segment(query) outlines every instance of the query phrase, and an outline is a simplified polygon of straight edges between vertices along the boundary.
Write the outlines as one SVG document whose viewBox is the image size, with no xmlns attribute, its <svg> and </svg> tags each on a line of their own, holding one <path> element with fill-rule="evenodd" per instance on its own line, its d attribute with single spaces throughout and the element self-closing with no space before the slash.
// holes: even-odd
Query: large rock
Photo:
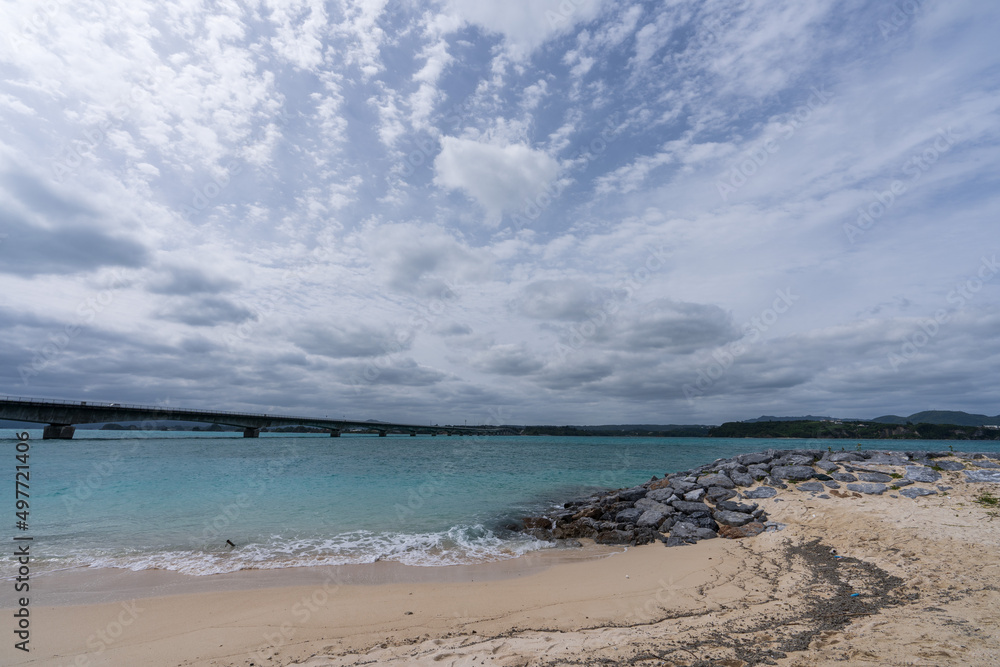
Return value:
<svg viewBox="0 0 1000 667">
<path fill-rule="evenodd" d="M 709 506 L 701 502 L 692 502 L 680 500 L 672 503 L 673 508 L 685 514 L 693 514 L 699 512 L 710 512 Z"/>
<path fill-rule="evenodd" d="M 698 486 L 694 481 L 686 481 L 683 479 L 680 478 L 671 480 L 670 486 L 674 489 L 674 493 L 679 496 L 692 490 Z"/>
<path fill-rule="evenodd" d="M 894 479 L 890 475 L 878 472 L 859 472 L 857 476 L 862 482 L 868 482 L 889 483 Z"/>
<path fill-rule="evenodd" d="M 922 488 L 918 488 L 914 488 L 900 489 L 899 494 L 908 498 L 913 499 L 923 496 L 930 495 L 936 495 L 937 491 L 930 490 Z"/>
<path fill-rule="evenodd" d="M 760 499 L 771 498 L 777 495 L 777 490 L 771 487 L 763 486 L 743 493 L 744 498 L 753 499 Z"/>
<path fill-rule="evenodd" d="M 638 519 L 642 516 L 643 510 L 636 508 L 630 508 L 620 511 L 615 517 L 615 522 L 622 523 L 635 524 Z"/>
<path fill-rule="evenodd" d="M 879 465 L 904 466 L 909 463 L 908 457 L 904 454 L 891 454 L 883 452 L 874 452 L 868 457 L 868 463 Z"/>
<path fill-rule="evenodd" d="M 807 480 L 812 478 L 815 472 L 811 467 L 803 465 L 788 465 L 786 466 L 775 466 L 771 468 L 771 476 L 781 479 L 799 481 Z"/>
<path fill-rule="evenodd" d="M 916 482 L 935 482 L 941 479 L 940 473 L 924 466 L 906 466 L 904 479 Z"/>
<path fill-rule="evenodd" d="M 716 509 L 721 510 L 725 510 L 737 512 L 752 513 L 760 507 L 756 503 L 748 504 L 738 503 L 726 500 L 727 501 L 721 501 L 716 505 Z"/>
<path fill-rule="evenodd" d="M 669 514 L 655 509 L 651 509 L 644 512 L 638 519 L 635 525 L 640 528 L 646 527 L 651 528 L 657 528 Z"/>
<path fill-rule="evenodd" d="M 738 527 L 736 526 L 724 525 L 720 526 L 718 533 L 719 537 L 731 539 L 737 539 L 756 536 L 765 531 L 765 524 L 755 521 Z"/>
<path fill-rule="evenodd" d="M 837 482 L 832 480 L 827 480 L 822 483 L 828 488 L 833 489 L 839 489 L 841 485 Z"/>
<path fill-rule="evenodd" d="M 722 487 L 715 486 L 709 488 L 705 498 L 712 503 L 716 503 L 721 500 L 725 500 L 736 496 L 737 494 L 735 490 L 729 489 Z"/>
<path fill-rule="evenodd" d="M 648 490 L 642 486 L 626 489 L 618 492 L 618 496 L 621 501 L 632 502 L 644 497 L 648 494 Z"/>
<path fill-rule="evenodd" d="M 881 495 L 887 488 L 885 484 L 877 483 L 853 483 L 851 484 L 847 484 L 847 489 L 851 491 L 867 494 Z"/>
<path fill-rule="evenodd" d="M 943 470 L 948 471 L 955 471 L 964 470 L 965 468 L 964 464 L 954 461 L 937 461 L 936 465 Z"/>
<path fill-rule="evenodd" d="M 748 466 L 748 473 L 753 479 L 758 480 L 768 477 L 770 468 L 769 466 L 753 465 Z"/>
<path fill-rule="evenodd" d="M 983 461 L 974 461 L 972 464 L 980 468 L 991 469 L 995 470 L 1000 469 L 1000 464 L 992 461 L 981 460 Z"/>
<path fill-rule="evenodd" d="M 863 460 L 864 457 L 860 454 L 855 452 L 836 452 L 827 456 L 828 460 L 835 462 L 855 462 Z"/>
<path fill-rule="evenodd" d="M 702 500 L 708 490 L 704 488 L 699 487 L 688 492 L 684 494 L 683 498 L 687 501 L 693 502 L 697 502 Z"/>
<path fill-rule="evenodd" d="M 750 513 L 746 513 L 724 510 L 718 510 L 713 515 L 714 520 L 720 524 L 730 526 L 742 526 L 754 520 Z"/>
<path fill-rule="evenodd" d="M 752 486 L 755 480 L 755 478 L 747 472 L 732 471 L 729 474 L 735 485 L 743 487 Z"/>
<path fill-rule="evenodd" d="M 687 522 L 682 521 L 675 524 L 671 529 L 670 536 L 689 541 L 704 539 L 709 539 L 717 537 L 717 533 L 707 528 L 703 528 Z"/>
<path fill-rule="evenodd" d="M 839 470 L 839 465 L 836 463 L 827 459 L 822 459 L 814 465 L 822 470 L 827 473 L 833 472 Z"/>
<path fill-rule="evenodd" d="M 850 482 L 857 482 L 858 480 L 856 476 L 850 473 L 832 473 L 831 476 L 834 480 L 845 483 Z"/>
<path fill-rule="evenodd" d="M 727 476 L 721 473 L 706 475 L 698 479 L 698 484 L 706 488 L 715 486 L 730 489 L 734 488 L 734 482 Z"/>
<path fill-rule="evenodd" d="M 651 510 L 662 512 L 664 514 L 673 513 L 669 506 L 652 500 L 647 497 L 636 501 L 635 505 L 635 509 L 638 509 L 644 512 Z"/>
<path fill-rule="evenodd" d="M 673 487 L 664 488 L 653 490 L 648 492 L 645 497 L 646 499 L 661 503 L 668 504 L 671 500 L 676 498 Z"/>
<path fill-rule="evenodd" d="M 572 516 L 572 521 L 578 521 L 585 518 L 599 518 L 604 512 L 600 507 L 594 506 L 590 506 L 582 509 Z"/>
<path fill-rule="evenodd" d="M 811 492 L 821 492 L 825 490 L 824 483 L 816 481 L 818 482 L 804 482 L 796 485 L 796 488 L 802 491 Z"/>
<path fill-rule="evenodd" d="M 971 470 L 965 471 L 966 482 L 973 483 L 1000 483 L 1000 470 Z"/>
<path fill-rule="evenodd" d="M 735 459 L 740 463 L 747 466 L 754 464 L 762 464 L 769 463 L 772 457 L 763 453 L 749 453 L 736 456 Z"/>
<path fill-rule="evenodd" d="M 610 544 L 614 545 L 621 544 L 629 544 L 633 542 L 635 538 L 635 531 L 626 531 L 615 529 L 602 531 L 593 536 L 596 543 L 603 544 Z"/>
</svg>

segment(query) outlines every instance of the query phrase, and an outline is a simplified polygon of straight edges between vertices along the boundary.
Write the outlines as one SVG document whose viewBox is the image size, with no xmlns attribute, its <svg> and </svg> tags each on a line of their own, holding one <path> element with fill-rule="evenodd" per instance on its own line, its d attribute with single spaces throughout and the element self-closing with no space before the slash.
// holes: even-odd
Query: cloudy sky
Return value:
<svg viewBox="0 0 1000 667">
<path fill-rule="evenodd" d="M 0 5 L 0 281 L 0 383 L 7 394 L 443 423 L 716 423 L 766 414 L 865 417 L 938 408 L 1000 414 L 1000 135 L 1000 5 L 979 0 L 752 2 L 729 0 L 449 0 L 125 1 L 55 0 Z"/>
</svg>

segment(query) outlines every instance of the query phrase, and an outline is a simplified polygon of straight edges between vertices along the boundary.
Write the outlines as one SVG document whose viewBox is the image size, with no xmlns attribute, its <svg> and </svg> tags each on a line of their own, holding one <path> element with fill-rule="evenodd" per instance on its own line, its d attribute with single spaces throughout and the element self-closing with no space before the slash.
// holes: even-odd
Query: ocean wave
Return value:
<svg viewBox="0 0 1000 667">
<path fill-rule="evenodd" d="M 552 547 L 551 543 L 520 535 L 500 536 L 482 525 L 454 527 L 446 531 L 423 533 L 378 533 L 367 531 L 357 531 L 326 538 L 309 538 L 287 539 L 275 534 L 265 541 L 240 545 L 228 550 L 180 549 L 84 552 L 52 559 L 42 558 L 37 564 L 43 572 L 52 568 L 82 567 L 127 569 L 135 571 L 150 570 L 163 570 L 198 576 L 250 570 L 371 563 L 378 561 L 394 561 L 407 565 L 428 567 L 491 562 L 514 558 L 533 551 Z"/>
</svg>

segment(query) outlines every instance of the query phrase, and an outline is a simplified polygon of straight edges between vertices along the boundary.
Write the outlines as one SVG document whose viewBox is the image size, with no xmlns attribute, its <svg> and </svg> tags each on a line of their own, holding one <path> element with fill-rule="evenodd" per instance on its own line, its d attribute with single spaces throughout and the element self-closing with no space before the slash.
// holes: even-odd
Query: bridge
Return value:
<svg viewBox="0 0 1000 667">
<path fill-rule="evenodd" d="M 74 424 L 108 423 L 125 421 L 150 423 L 163 420 L 204 422 L 243 428 L 243 438 L 257 438 L 262 429 L 277 426 L 302 426 L 329 429 L 331 437 L 339 437 L 342 431 L 350 429 L 362 429 L 385 437 L 389 432 L 404 433 L 414 436 L 420 433 L 455 435 L 485 435 L 514 434 L 512 430 L 501 427 L 434 426 L 371 421 L 362 421 L 204 410 L 88 401 L 74 401 L 6 396 L 0 399 L 0 419 L 46 424 L 42 439 L 72 439 L 75 432 Z"/>
</svg>

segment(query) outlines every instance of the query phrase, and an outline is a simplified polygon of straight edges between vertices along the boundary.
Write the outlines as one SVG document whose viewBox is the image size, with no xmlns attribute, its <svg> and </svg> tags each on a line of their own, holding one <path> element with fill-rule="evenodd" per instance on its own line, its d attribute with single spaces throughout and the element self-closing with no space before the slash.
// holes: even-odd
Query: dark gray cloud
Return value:
<svg viewBox="0 0 1000 667">
<path fill-rule="evenodd" d="M 180 301 L 174 305 L 160 312 L 160 318 L 193 326 L 215 326 L 221 324 L 238 324 L 257 317 L 251 310 L 228 299 L 217 297 L 192 297 Z"/>
<path fill-rule="evenodd" d="M 600 302 L 600 294 L 591 286 L 582 281 L 572 280 L 543 280 L 527 284 L 514 307 L 525 315 L 534 319 L 579 321 L 586 318 L 598 309 Z"/>
<path fill-rule="evenodd" d="M 633 351 L 652 349 L 678 354 L 687 354 L 699 349 L 715 347 L 738 339 L 740 335 L 727 312 L 714 305 L 678 302 L 666 298 L 639 305 L 637 314 L 633 320 L 620 322 L 616 342 L 618 349 Z"/>
<path fill-rule="evenodd" d="M 212 275 L 199 268 L 189 267 L 171 267 L 149 282 L 147 290 L 154 293 L 170 295 L 214 294 L 230 291 L 238 287 L 240 283 L 224 276 Z"/>
<path fill-rule="evenodd" d="M 336 359 L 374 357 L 391 354 L 409 349 L 410 341 L 406 340 L 401 342 L 386 329 L 359 324 L 339 326 L 335 325 L 329 326 L 313 323 L 304 326 L 292 335 L 292 341 L 305 352 Z"/>
<path fill-rule="evenodd" d="M 148 251 L 142 244 L 127 238 L 113 236 L 88 223 L 55 226 L 45 228 L 33 225 L 10 211 L 2 211 L 0 215 L 0 226 L 6 235 L 0 246 L 0 272 L 29 276 L 44 274 L 71 274 L 94 270 L 105 266 L 142 267 L 148 262 Z"/>
</svg>

